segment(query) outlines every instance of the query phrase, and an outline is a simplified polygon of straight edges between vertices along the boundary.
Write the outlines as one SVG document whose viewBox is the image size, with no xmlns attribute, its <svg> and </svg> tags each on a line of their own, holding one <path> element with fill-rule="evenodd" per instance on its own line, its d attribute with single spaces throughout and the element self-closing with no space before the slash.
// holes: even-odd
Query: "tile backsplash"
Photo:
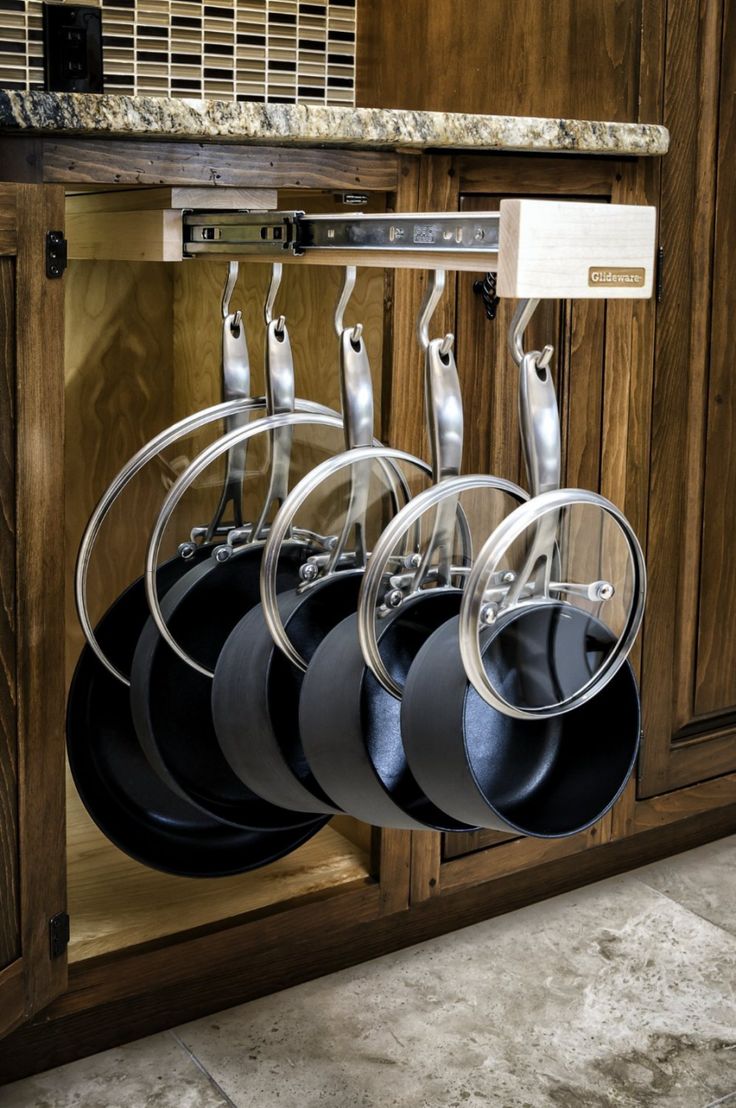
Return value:
<svg viewBox="0 0 736 1108">
<path fill-rule="evenodd" d="M 103 60 L 106 92 L 283 103 L 355 104 L 356 0 L 331 0 L 323 3 L 294 0 L 172 0 L 101 0 L 103 15 Z M 0 88 L 43 88 L 42 0 L 0 0 Z"/>
</svg>

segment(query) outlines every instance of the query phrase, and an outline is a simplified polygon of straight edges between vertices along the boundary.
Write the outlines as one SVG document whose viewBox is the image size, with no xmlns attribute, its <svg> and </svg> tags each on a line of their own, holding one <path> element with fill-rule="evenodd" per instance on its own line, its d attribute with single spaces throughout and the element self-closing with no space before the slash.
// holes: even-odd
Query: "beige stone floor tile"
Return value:
<svg viewBox="0 0 736 1108">
<path fill-rule="evenodd" d="M 47 1072 L 0 1088 L 0 1108 L 224 1108 L 228 1103 L 172 1033 L 162 1033 L 70 1063 Z"/>
<path fill-rule="evenodd" d="M 702 1108 L 736 1093 L 736 939 L 639 881 L 620 877 L 484 923 L 179 1028 L 182 1038 L 238 1108 L 545 1108 L 609 1108 Z"/>
<path fill-rule="evenodd" d="M 635 870 L 631 875 L 676 901 L 703 918 L 736 935 L 736 836 L 731 836 Z"/>
</svg>

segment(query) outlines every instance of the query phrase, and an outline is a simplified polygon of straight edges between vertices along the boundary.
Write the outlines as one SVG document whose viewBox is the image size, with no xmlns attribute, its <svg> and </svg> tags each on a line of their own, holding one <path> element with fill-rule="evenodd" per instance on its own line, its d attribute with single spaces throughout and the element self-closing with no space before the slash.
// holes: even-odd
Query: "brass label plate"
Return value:
<svg viewBox="0 0 736 1108">
<path fill-rule="evenodd" d="M 590 267 L 588 271 L 588 287 L 643 287 L 645 283 L 646 271 L 644 267 Z"/>
</svg>

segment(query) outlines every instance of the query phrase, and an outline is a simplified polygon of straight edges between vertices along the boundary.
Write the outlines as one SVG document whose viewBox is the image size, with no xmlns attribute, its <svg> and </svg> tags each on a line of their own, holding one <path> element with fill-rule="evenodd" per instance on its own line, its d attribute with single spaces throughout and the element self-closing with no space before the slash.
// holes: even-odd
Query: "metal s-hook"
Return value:
<svg viewBox="0 0 736 1108">
<path fill-rule="evenodd" d="M 512 356 L 517 366 L 521 367 L 525 357 L 524 342 L 524 334 L 540 302 L 539 298 L 531 298 L 520 301 L 516 308 L 509 333 L 509 348 Z M 546 345 L 536 360 L 537 367 L 542 370 L 548 367 L 555 349 L 551 345 Z"/>
<path fill-rule="evenodd" d="M 239 263 L 231 260 L 228 264 L 228 272 L 225 285 L 223 292 L 221 304 L 223 320 L 227 320 L 230 316 L 230 300 L 236 284 L 239 272 Z M 242 317 L 242 312 L 238 309 L 230 320 L 230 327 L 233 334 L 237 334 L 240 328 Z"/>
<path fill-rule="evenodd" d="M 264 307 L 264 318 L 267 326 L 273 321 L 273 308 L 281 284 L 283 273 L 283 264 L 279 262 L 272 263 L 271 277 Z M 285 324 L 285 316 L 279 315 L 276 330 L 279 335 L 283 333 Z"/>
<path fill-rule="evenodd" d="M 344 329 L 344 314 L 355 287 L 357 275 L 357 270 L 355 266 L 345 266 L 342 289 L 334 312 L 334 327 L 336 335 L 340 338 Z M 363 331 L 363 325 L 359 323 L 353 327 L 351 338 L 352 343 L 358 343 Z"/>
<path fill-rule="evenodd" d="M 435 269 L 431 273 L 425 292 L 417 322 L 417 334 L 419 343 L 424 353 L 428 350 L 430 342 L 429 333 L 429 326 L 431 319 L 444 292 L 446 275 L 445 270 Z M 448 333 L 444 337 L 439 351 L 444 358 L 451 350 L 454 342 L 454 336 Z"/>
</svg>

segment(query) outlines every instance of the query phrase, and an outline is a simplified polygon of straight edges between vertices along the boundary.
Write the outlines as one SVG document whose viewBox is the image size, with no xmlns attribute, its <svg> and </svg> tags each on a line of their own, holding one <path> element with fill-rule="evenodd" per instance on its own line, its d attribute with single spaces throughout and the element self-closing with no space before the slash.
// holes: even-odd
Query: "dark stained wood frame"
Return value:
<svg viewBox="0 0 736 1108">
<path fill-rule="evenodd" d="M 710 361 L 710 325 L 715 233 L 718 125 L 721 44 L 724 3 L 668 5 L 667 45 L 662 118 L 672 131 L 672 147 L 663 165 L 660 204 L 661 239 L 666 249 L 665 294 L 657 313 L 653 410 L 655 434 L 650 473 L 648 555 L 658 568 L 649 597 L 644 633 L 643 680 L 649 691 L 644 703 L 644 743 L 640 771 L 640 795 L 645 798 L 736 770 L 736 728 L 732 718 L 697 717 L 695 708 L 698 608 L 700 602 L 701 528 L 707 390 Z"/>
<path fill-rule="evenodd" d="M 5 1030 L 38 1011 L 67 987 L 66 957 L 51 958 L 48 920 L 65 909 L 64 679 L 62 634 L 64 578 L 54 534 L 63 535 L 63 281 L 50 281 L 45 275 L 45 233 L 64 226 L 64 190 L 60 186 L 43 189 L 22 185 L 0 190 L 0 202 L 5 201 L 0 240 L 4 254 L 16 250 L 13 281 L 3 260 L 4 296 L 14 294 L 14 365 L 4 358 L 5 415 L 2 436 L 3 468 L 15 485 L 14 496 L 2 487 L 3 526 L 14 533 L 15 557 L 13 597 L 6 592 L 11 581 L 4 581 L 3 643 L 11 652 L 3 669 L 8 686 L 0 702 L 5 736 L 13 734 L 17 742 L 17 896 L 19 923 L 18 957 L 0 975 L 0 1027 Z M 7 306 L 3 323 L 7 326 L 11 319 Z M 15 210 L 15 229 L 7 212 Z"/>
</svg>

